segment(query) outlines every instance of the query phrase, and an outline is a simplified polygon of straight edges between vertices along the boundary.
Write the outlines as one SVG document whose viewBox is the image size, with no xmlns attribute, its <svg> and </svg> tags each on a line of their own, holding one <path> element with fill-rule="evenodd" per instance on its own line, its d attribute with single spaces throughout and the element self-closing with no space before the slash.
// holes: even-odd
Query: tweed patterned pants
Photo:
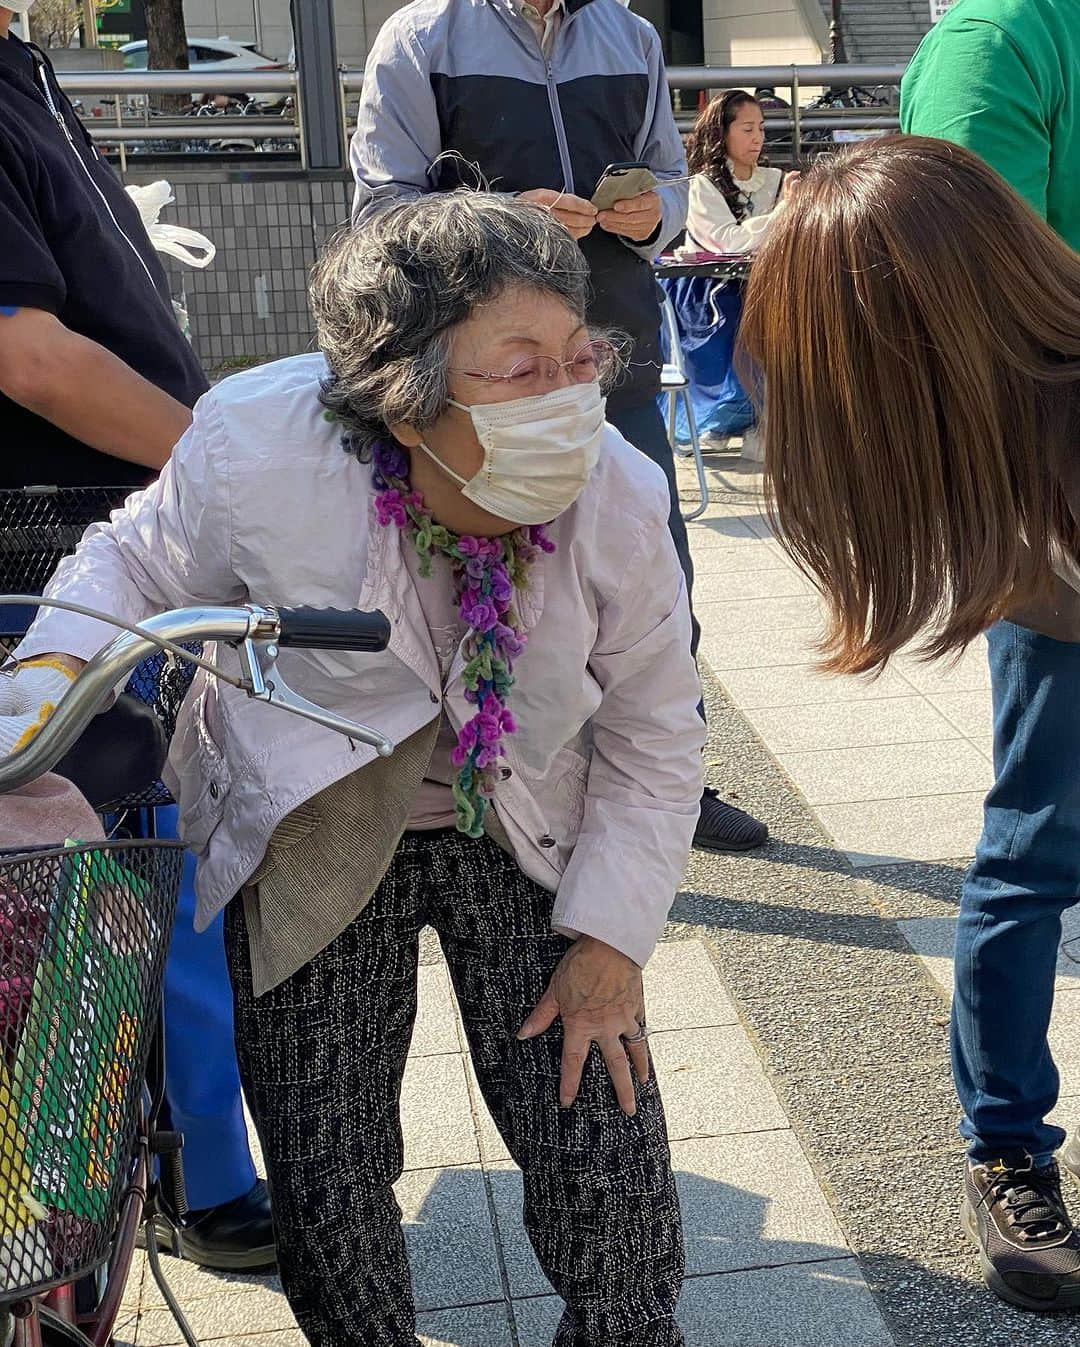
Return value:
<svg viewBox="0 0 1080 1347">
<path fill-rule="evenodd" d="M 494 843 L 444 832 L 406 834 L 386 876 L 365 910 L 335 942 L 291 978 L 257 999 L 253 996 L 242 904 L 233 902 L 226 914 L 226 943 L 234 989 L 240 1070 L 262 1144 L 272 1190 L 282 1282 L 301 1329 L 314 1347 L 416 1347 L 415 1317 L 400 1214 L 392 1189 L 404 1163 L 398 1098 L 415 1014 L 419 932 L 426 923 L 435 927 L 446 955 L 482 1093 L 510 1153 L 524 1173 L 524 1222 L 538 1260 L 567 1307 L 555 1337 L 556 1347 L 681 1347 L 684 1340 L 673 1318 L 684 1266 L 680 1218 L 656 1078 L 639 1087 L 636 1117 L 622 1114 L 597 1048 L 592 1048 L 578 1101 L 565 1111 L 558 1104 L 561 1043 L 560 1022 L 534 1040 L 519 1043 L 514 1035 L 540 997 L 569 942 L 549 929 L 553 897 L 535 884 Z"/>
</svg>

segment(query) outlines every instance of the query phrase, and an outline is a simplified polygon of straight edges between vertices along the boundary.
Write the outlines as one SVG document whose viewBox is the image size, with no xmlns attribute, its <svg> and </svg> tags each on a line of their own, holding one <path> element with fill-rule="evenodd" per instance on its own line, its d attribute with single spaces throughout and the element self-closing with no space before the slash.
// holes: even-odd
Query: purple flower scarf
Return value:
<svg viewBox="0 0 1080 1347">
<path fill-rule="evenodd" d="M 450 560 L 460 617 L 469 629 L 463 642 L 465 697 L 477 710 L 463 726 L 450 759 L 459 772 L 452 788 L 459 831 L 471 837 L 480 837 L 503 755 L 503 736 L 515 733 L 517 725 L 505 702 L 514 684 L 513 664 L 528 640 L 514 605 L 515 592 L 528 587 L 530 569 L 540 554 L 555 552 L 555 544 L 547 537 L 544 526 L 524 526 L 503 537 L 488 538 L 454 534 L 436 522 L 408 481 L 409 459 L 397 445 L 383 440 L 374 448 L 375 513 L 381 527 L 393 525 L 407 533 L 419 557 L 420 575 L 430 576 L 433 553 L 440 552 Z"/>
</svg>

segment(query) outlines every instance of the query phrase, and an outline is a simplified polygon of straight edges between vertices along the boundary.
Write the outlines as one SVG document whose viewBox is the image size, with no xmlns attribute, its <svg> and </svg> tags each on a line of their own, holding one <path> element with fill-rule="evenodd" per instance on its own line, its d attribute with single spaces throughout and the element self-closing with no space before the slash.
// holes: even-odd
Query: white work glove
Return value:
<svg viewBox="0 0 1080 1347">
<path fill-rule="evenodd" d="M 75 673 L 54 656 L 42 655 L 20 664 L 12 670 L 0 672 L 0 757 L 5 757 L 26 746 L 47 721 L 75 678 Z"/>
</svg>

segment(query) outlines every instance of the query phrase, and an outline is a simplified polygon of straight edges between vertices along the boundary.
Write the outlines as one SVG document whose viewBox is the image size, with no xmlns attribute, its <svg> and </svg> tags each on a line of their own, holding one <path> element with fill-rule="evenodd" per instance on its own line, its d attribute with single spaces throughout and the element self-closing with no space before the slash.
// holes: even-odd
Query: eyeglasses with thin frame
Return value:
<svg viewBox="0 0 1080 1347">
<path fill-rule="evenodd" d="M 452 369 L 448 372 L 468 378 L 492 382 L 504 382 L 524 396 L 549 390 L 555 386 L 563 369 L 568 372 L 573 382 L 586 383 L 597 381 L 606 382 L 613 378 L 621 366 L 621 359 L 615 346 L 605 339 L 594 339 L 581 346 L 568 361 L 560 361 L 550 355 L 533 355 L 520 359 L 505 373 L 464 369 Z"/>
</svg>

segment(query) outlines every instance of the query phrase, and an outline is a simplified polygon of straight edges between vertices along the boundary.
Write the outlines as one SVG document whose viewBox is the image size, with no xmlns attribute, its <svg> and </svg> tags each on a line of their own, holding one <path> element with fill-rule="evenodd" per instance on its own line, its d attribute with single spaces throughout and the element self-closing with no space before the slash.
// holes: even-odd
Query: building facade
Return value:
<svg viewBox="0 0 1080 1347">
<path fill-rule="evenodd" d="M 714 64 L 719 65 L 817 63 L 828 48 L 828 26 L 818 0 L 689 0 L 632 0 L 631 7 L 654 23 L 662 37 L 670 64 Z M 292 47 L 288 0 L 184 0 L 188 31 L 191 38 L 225 37 L 258 44 L 267 55 L 286 61 Z M 383 21 L 401 5 L 400 0 L 335 0 L 339 60 L 349 67 L 361 67 Z"/>
</svg>

